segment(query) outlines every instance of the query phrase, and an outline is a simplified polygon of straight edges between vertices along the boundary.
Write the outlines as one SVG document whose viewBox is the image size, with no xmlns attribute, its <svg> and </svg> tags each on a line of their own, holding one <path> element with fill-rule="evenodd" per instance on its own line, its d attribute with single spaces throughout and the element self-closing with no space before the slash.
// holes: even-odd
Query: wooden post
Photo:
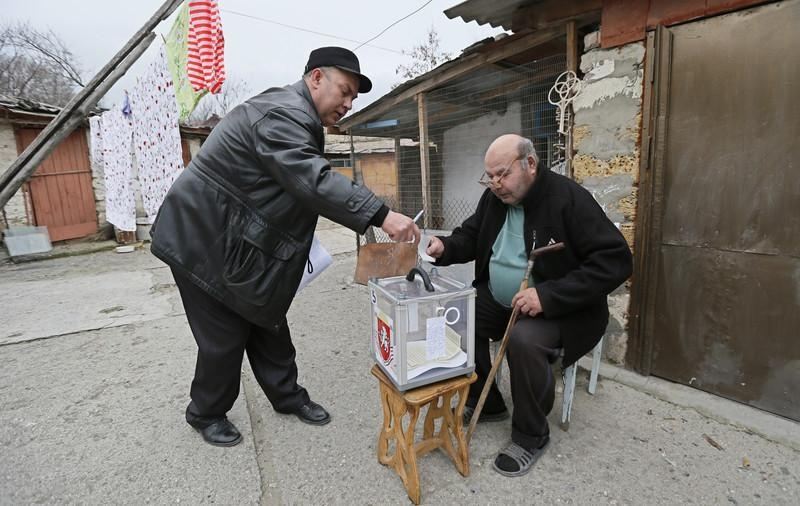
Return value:
<svg viewBox="0 0 800 506">
<path fill-rule="evenodd" d="M 401 155 L 401 139 L 396 137 L 394 140 L 394 185 L 395 189 L 394 198 L 394 210 L 398 212 L 402 212 L 403 206 L 401 199 L 401 164 L 402 160 Z"/>
<path fill-rule="evenodd" d="M 416 97 L 418 105 L 418 116 L 420 135 L 420 155 L 423 207 L 425 211 L 423 218 L 424 228 L 429 228 L 432 222 L 431 217 L 430 166 L 429 145 L 427 108 L 424 93 L 418 93 Z"/>
<path fill-rule="evenodd" d="M 566 23 L 566 35 L 567 51 L 566 55 L 567 63 L 567 70 L 573 71 L 577 76 L 579 68 L 579 57 L 578 50 L 579 46 L 577 26 L 574 20 Z M 567 119 L 568 119 L 567 133 L 565 137 L 565 175 L 569 178 L 573 177 L 572 169 L 573 147 L 573 140 L 572 132 L 574 125 L 574 112 L 570 103 Z"/>
<path fill-rule="evenodd" d="M 4 206 L 22 185 L 35 171 L 38 166 L 57 146 L 65 138 L 78 126 L 88 113 L 111 87 L 140 56 L 156 36 L 152 31 L 161 21 L 165 19 L 181 4 L 183 0 L 167 0 L 145 24 L 112 59 L 108 62 L 82 90 L 72 98 L 69 102 L 0 177 L 0 209 Z"/>
<path fill-rule="evenodd" d="M 577 73 L 579 65 L 579 56 L 578 51 L 579 45 L 576 21 L 572 20 L 566 24 L 567 60 L 567 69 Z"/>
</svg>

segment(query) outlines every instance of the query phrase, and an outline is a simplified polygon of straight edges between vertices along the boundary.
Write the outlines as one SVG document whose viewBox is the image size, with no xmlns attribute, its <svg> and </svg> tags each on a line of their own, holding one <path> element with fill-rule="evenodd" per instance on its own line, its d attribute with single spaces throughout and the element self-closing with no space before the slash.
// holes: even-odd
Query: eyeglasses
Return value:
<svg viewBox="0 0 800 506">
<path fill-rule="evenodd" d="M 500 186 L 502 182 L 502 180 L 510 174 L 513 167 L 514 163 L 521 159 L 517 158 L 505 169 L 499 174 L 494 176 L 491 176 L 484 172 L 478 181 L 479 184 L 485 187 L 490 188 L 496 188 Z"/>
</svg>

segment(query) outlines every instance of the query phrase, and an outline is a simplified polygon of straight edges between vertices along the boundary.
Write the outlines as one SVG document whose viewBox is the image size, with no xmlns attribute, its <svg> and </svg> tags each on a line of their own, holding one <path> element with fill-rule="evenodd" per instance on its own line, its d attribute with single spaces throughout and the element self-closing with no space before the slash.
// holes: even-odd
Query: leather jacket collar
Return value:
<svg viewBox="0 0 800 506">
<path fill-rule="evenodd" d="M 318 113 L 309 89 L 304 80 L 302 79 L 289 86 L 291 88 L 300 95 L 309 103 L 311 110 L 313 110 L 315 115 L 315 119 L 321 124 L 321 119 L 319 118 Z"/>
</svg>

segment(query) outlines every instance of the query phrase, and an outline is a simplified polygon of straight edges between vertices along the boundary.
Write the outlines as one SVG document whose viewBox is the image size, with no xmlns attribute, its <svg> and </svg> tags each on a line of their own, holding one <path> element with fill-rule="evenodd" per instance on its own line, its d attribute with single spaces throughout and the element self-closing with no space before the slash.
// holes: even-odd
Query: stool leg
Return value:
<svg viewBox="0 0 800 506">
<path fill-rule="evenodd" d="M 392 467 L 401 479 L 409 497 L 415 504 L 419 504 L 420 496 L 419 478 L 413 441 L 415 428 L 419 413 L 419 408 L 407 405 L 400 394 L 381 383 L 381 397 L 384 416 L 384 422 L 378 438 L 378 459 L 381 464 Z M 403 430 L 403 417 L 408 412 L 411 418 L 407 430 Z M 395 440 L 395 453 L 390 456 L 388 450 L 389 444 L 391 439 Z"/>
<path fill-rule="evenodd" d="M 399 432 L 403 435 L 402 442 L 399 438 L 397 443 L 399 452 L 403 457 L 403 461 L 399 463 L 403 468 L 401 476 L 406 487 L 408 495 L 414 504 L 419 504 L 420 500 L 420 489 L 419 476 L 417 462 L 417 456 L 414 444 L 415 427 L 419 416 L 419 407 L 415 406 L 407 406 L 410 415 L 410 419 L 407 430 L 403 432 L 402 425 L 402 420 L 400 420 L 399 427 Z"/>
<path fill-rule="evenodd" d="M 460 393 L 461 389 L 442 393 L 435 402 L 442 404 L 435 406 L 431 405 L 425 420 L 425 437 L 419 447 L 422 452 L 435 448 L 439 448 L 450 457 L 460 474 L 464 476 L 469 476 L 468 454 L 465 459 L 461 419 L 463 415 L 463 409 L 466 399 L 464 394 L 459 395 L 459 402 L 455 409 L 451 408 L 453 396 Z M 441 426 L 438 432 L 434 434 L 434 421 L 438 418 L 442 419 Z M 453 444 L 454 439 L 456 444 Z"/>
<path fill-rule="evenodd" d="M 392 401 L 395 396 L 392 393 L 385 385 L 380 384 L 380 393 L 383 415 L 383 425 L 379 433 L 377 448 L 378 461 L 383 465 L 393 465 L 394 457 L 389 455 L 388 450 L 390 439 L 396 438 L 393 428 L 394 414 L 392 407 Z M 404 413 L 400 413 L 400 418 Z"/>
<path fill-rule="evenodd" d="M 462 475 L 466 477 L 470 475 L 469 456 L 469 446 L 466 440 L 465 433 L 463 429 L 463 412 L 469 389 L 469 385 L 465 385 L 457 390 L 459 399 L 453 418 L 449 420 L 448 428 L 451 432 L 456 442 L 457 452 L 457 458 L 454 459 L 458 470 Z"/>
<path fill-rule="evenodd" d="M 428 409 L 424 421 L 423 440 L 428 440 L 434 437 L 435 421 L 438 417 L 442 416 L 441 413 L 442 409 L 439 403 L 443 401 L 441 396 L 433 400 L 428 403 Z"/>
</svg>

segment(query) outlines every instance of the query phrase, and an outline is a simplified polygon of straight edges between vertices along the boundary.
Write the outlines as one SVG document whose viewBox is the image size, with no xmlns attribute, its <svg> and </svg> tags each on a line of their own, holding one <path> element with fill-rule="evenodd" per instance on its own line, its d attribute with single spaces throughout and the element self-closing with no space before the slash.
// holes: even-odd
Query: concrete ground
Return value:
<svg viewBox="0 0 800 506">
<path fill-rule="evenodd" d="M 209 447 L 183 420 L 196 350 L 169 270 L 143 247 L 128 255 L 105 251 L 0 267 L 0 504 L 410 504 L 399 478 L 376 460 L 376 438 L 382 419 L 376 380 L 370 375 L 369 306 L 366 287 L 353 284 L 355 236 L 324 221 L 317 230 L 322 242 L 336 256 L 334 265 L 297 297 L 289 315 L 298 354 L 301 382 L 334 416 L 329 426 L 314 427 L 273 411 L 245 363 L 240 397 L 229 416 L 246 438 L 234 448 Z M 586 374 L 580 374 L 569 433 L 558 429 L 559 399 L 550 418 L 553 426 L 551 447 L 528 476 L 512 479 L 500 476 L 490 468 L 497 451 L 509 439 L 510 421 L 479 425 L 471 446 L 471 475 L 464 479 L 439 451 L 419 460 L 423 504 L 543 504 L 566 503 L 617 504 L 800 504 L 800 425 L 702 392 L 604 365 L 596 396 L 586 394 Z M 508 395 L 507 373 L 501 388 Z"/>
</svg>

